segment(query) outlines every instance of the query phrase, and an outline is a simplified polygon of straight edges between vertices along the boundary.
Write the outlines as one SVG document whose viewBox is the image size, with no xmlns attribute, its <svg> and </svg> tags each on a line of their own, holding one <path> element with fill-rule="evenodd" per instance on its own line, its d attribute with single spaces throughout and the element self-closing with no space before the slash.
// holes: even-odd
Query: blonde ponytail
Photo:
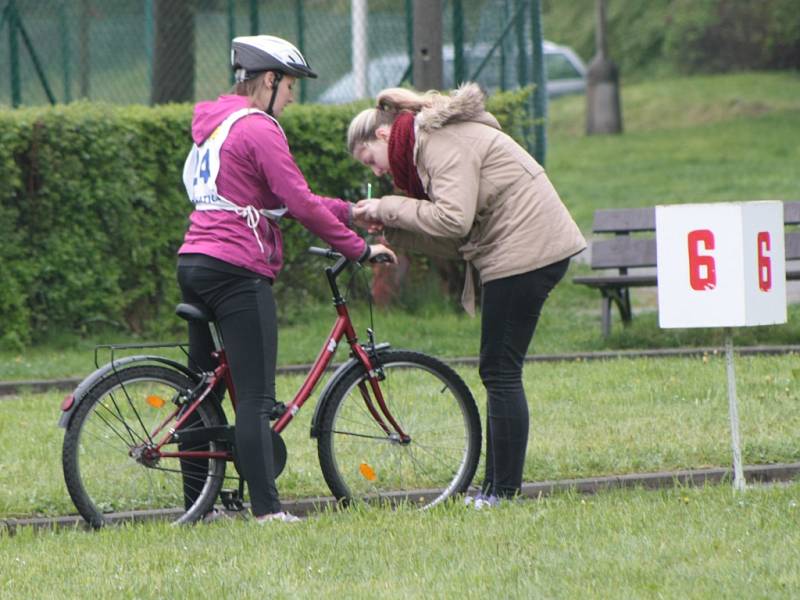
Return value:
<svg viewBox="0 0 800 600">
<path fill-rule="evenodd" d="M 376 99 L 376 108 L 365 109 L 352 120 L 348 129 L 347 142 L 349 152 L 353 154 L 359 144 L 376 139 L 376 130 L 383 125 L 391 126 L 398 115 L 403 112 L 418 113 L 429 108 L 438 108 L 449 103 L 451 99 L 434 90 L 421 94 L 413 90 L 405 88 L 388 88 L 380 92 Z"/>
</svg>

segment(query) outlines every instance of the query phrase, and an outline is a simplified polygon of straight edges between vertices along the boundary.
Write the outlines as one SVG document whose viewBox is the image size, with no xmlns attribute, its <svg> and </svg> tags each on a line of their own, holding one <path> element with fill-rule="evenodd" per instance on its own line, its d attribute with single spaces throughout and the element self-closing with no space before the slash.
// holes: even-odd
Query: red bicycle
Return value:
<svg viewBox="0 0 800 600">
<path fill-rule="evenodd" d="M 112 359 L 85 379 L 64 401 L 59 424 L 66 429 L 62 457 L 65 482 L 76 508 L 92 527 L 102 527 L 112 512 L 164 509 L 175 522 L 188 523 L 202 518 L 220 497 L 227 509 L 243 508 L 243 480 L 225 476 L 227 462 L 235 462 L 234 426 L 229 424 L 214 390 L 224 380 L 235 412 L 236 398 L 222 340 L 207 308 L 183 303 L 176 310 L 180 317 L 208 322 L 215 341 L 218 366 L 211 372 L 200 372 L 164 355 L 144 354 L 114 358 L 114 350 L 176 346 L 186 352 L 183 344 L 109 345 Z M 272 428 L 276 473 L 282 472 L 286 462 L 286 447 L 280 435 L 312 394 L 344 337 L 350 349 L 350 358 L 336 369 L 319 395 L 311 426 L 311 437 L 316 439 L 321 472 L 334 497 L 345 503 L 355 500 L 408 500 L 425 509 L 467 490 L 479 462 L 481 441 L 480 417 L 472 394 L 458 374 L 440 360 L 418 352 L 391 349 L 388 344 L 375 344 L 371 329 L 367 344 L 360 344 L 336 279 L 353 263 L 331 250 L 311 248 L 309 252 L 337 260 L 325 269 L 337 317 L 312 367 L 291 403 L 277 405 Z M 222 490 L 225 479 L 238 479 L 238 488 Z"/>
</svg>

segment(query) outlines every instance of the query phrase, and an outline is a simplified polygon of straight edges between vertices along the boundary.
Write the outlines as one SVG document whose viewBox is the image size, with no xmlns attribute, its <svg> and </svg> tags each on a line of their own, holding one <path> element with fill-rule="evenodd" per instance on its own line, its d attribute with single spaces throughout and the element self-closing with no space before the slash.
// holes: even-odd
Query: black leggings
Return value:
<svg viewBox="0 0 800 600">
<path fill-rule="evenodd" d="M 209 307 L 213 312 L 224 342 L 237 400 L 236 423 L 236 454 L 239 469 L 249 488 L 252 512 L 256 516 L 277 512 L 281 510 L 275 479 L 269 416 L 275 404 L 275 382 L 277 339 L 277 322 L 276 309 L 270 281 L 255 274 L 209 258 L 193 256 L 179 258 L 178 279 L 184 302 L 199 302 Z M 203 323 L 189 323 L 190 360 L 194 366 L 206 370 L 214 370 L 215 362 L 211 356 L 213 342 L 207 325 Z"/>
<path fill-rule="evenodd" d="M 522 380 L 523 363 L 544 303 L 550 292 L 568 270 L 569 258 L 542 268 L 522 274 L 487 282 L 482 289 L 481 346 L 479 372 L 487 393 L 487 441 L 485 478 L 482 488 L 483 493 L 507 497 L 520 493 L 529 429 L 529 411 Z"/>
</svg>

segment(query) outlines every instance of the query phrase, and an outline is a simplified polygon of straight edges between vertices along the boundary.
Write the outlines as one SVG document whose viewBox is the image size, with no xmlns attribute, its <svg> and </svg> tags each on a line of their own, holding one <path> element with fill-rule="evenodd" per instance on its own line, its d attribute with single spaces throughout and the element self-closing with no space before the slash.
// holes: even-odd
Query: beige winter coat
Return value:
<svg viewBox="0 0 800 600">
<path fill-rule="evenodd" d="M 484 97 L 477 84 L 466 84 L 454 93 L 449 103 L 442 102 L 418 114 L 415 120 L 416 143 L 414 153 L 416 167 L 423 185 L 430 200 L 419 200 L 401 196 L 385 196 L 379 199 L 378 215 L 386 227 L 386 238 L 392 246 L 448 257 L 460 256 L 467 261 L 467 275 L 462 302 L 469 313 L 474 314 L 474 288 L 470 264 L 476 268 L 483 282 L 523 273 L 549 265 L 576 254 L 586 247 L 586 241 L 541 166 L 509 136 L 502 132 L 496 119 L 484 109 Z"/>
</svg>

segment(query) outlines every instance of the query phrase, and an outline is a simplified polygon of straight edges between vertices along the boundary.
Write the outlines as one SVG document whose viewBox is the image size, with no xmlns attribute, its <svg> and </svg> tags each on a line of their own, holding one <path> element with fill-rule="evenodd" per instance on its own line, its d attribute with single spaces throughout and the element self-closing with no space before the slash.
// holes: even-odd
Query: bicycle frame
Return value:
<svg viewBox="0 0 800 600">
<path fill-rule="evenodd" d="M 272 427 L 278 435 L 286 428 L 310 397 L 328 367 L 341 341 L 344 337 L 353 355 L 369 375 L 369 390 L 364 383 L 359 384 L 361 395 L 368 411 L 387 436 L 396 436 L 402 444 L 409 442 L 411 438 L 402 429 L 388 409 L 379 383 L 382 376 L 380 365 L 376 363 L 377 355 L 374 351 L 371 357 L 359 343 L 345 300 L 339 291 L 336 280 L 350 262 L 333 251 L 311 247 L 310 253 L 338 259 L 333 267 L 327 267 L 325 271 L 332 293 L 337 317 L 317 357 L 298 392 Z M 176 440 L 180 435 L 179 431 L 193 413 L 221 381 L 225 381 L 235 411 L 237 407 L 235 391 L 225 351 L 221 348 L 213 354 L 219 363 L 213 372 L 204 376 L 198 388 L 203 390 L 187 404 L 181 405 L 166 418 L 150 435 L 151 440 L 165 429 L 168 423 L 177 417 L 176 421 L 154 446 L 144 449 L 144 457 L 209 458 L 232 460 L 232 451 L 162 451 L 162 447 Z"/>
</svg>

